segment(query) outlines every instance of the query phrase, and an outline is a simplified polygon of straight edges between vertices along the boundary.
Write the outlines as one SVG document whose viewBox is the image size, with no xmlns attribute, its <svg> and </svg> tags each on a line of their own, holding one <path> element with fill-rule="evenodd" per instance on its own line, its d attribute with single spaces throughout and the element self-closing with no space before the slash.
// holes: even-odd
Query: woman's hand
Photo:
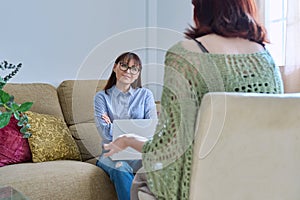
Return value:
<svg viewBox="0 0 300 200">
<path fill-rule="evenodd" d="M 104 121 L 108 124 L 111 124 L 111 121 L 108 115 L 106 114 L 104 114 L 101 116 Z"/>
<path fill-rule="evenodd" d="M 106 153 L 104 153 L 104 156 L 110 156 L 114 154 L 127 148 L 127 147 L 131 147 L 139 152 L 141 152 L 144 144 L 148 139 L 144 137 L 139 136 L 134 134 L 126 134 L 119 136 L 117 139 L 112 142 L 111 142 L 108 144 L 104 144 L 104 149 L 109 151 Z"/>
<path fill-rule="evenodd" d="M 122 135 L 120 136 L 115 140 L 114 141 L 109 143 L 110 144 L 104 144 L 104 149 L 109 151 L 106 153 L 104 153 L 104 156 L 110 156 L 122 150 L 123 150 L 128 147 L 127 140 L 128 139 L 126 135 Z"/>
</svg>

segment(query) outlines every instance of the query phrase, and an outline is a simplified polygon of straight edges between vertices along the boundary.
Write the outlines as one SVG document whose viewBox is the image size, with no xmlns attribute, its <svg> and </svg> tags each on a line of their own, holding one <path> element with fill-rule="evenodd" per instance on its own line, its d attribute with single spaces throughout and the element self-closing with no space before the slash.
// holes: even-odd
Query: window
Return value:
<svg viewBox="0 0 300 200">
<path fill-rule="evenodd" d="M 269 38 L 269 39 L 271 43 L 267 45 L 267 47 L 274 59 L 276 64 L 280 66 L 284 65 L 285 61 L 285 49 L 286 27 L 286 22 L 287 4 L 287 0 L 265 0 L 265 6 L 264 4 L 265 10 L 265 25 L 268 32 Z"/>
</svg>

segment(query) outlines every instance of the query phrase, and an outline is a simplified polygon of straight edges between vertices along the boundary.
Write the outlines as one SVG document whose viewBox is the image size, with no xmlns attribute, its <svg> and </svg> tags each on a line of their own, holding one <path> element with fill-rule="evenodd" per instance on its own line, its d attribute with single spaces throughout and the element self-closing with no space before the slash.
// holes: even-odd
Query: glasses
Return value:
<svg viewBox="0 0 300 200">
<path fill-rule="evenodd" d="M 126 64 L 122 62 L 120 62 L 119 65 L 119 69 L 123 71 L 127 71 L 129 68 L 130 73 L 134 75 L 135 75 L 140 71 L 139 67 L 135 66 L 134 65 L 130 67 Z"/>
</svg>

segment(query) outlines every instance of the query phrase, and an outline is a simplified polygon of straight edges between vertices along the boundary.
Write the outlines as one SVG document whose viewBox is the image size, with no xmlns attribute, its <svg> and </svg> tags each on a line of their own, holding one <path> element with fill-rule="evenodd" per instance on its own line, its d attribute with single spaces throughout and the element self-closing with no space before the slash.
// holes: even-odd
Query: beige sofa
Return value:
<svg viewBox="0 0 300 200">
<path fill-rule="evenodd" d="M 30 199 L 34 200 L 47 199 L 76 199 L 80 200 L 89 199 L 105 199 L 110 200 L 117 199 L 113 184 L 103 170 L 95 166 L 96 158 L 101 154 L 101 139 L 95 126 L 93 114 L 93 99 L 95 92 L 103 88 L 105 81 L 83 80 L 75 80 L 64 81 L 56 88 L 49 84 L 36 83 L 30 84 L 16 84 L 10 83 L 5 86 L 4 90 L 9 93 L 15 96 L 15 101 L 19 103 L 30 101 L 34 102 L 31 111 L 44 114 L 49 114 L 64 119 L 76 141 L 83 161 L 66 160 L 62 160 L 34 163 L 23 163 L 5 166 L 0 168 L 0 186 L 11 186 L 22 193 Z"/>
</svg>

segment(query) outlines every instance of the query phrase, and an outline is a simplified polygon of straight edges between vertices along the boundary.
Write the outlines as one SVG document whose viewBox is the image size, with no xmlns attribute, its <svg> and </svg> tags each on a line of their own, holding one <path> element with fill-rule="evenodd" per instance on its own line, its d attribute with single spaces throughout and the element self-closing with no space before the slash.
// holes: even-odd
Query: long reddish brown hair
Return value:
<svg viewBox="0 0 300 200">
<path fill-rule="evenodd" d="M 112 72 L 104 88 L 106 94 L 107 92 L 107 90 L 116 84 L 117 78 L 116 79 L 116 74 L 113 69 L 117 64 L 122 61 L 123 62 L 129 64 L 130 60 L 133 60 L 135 65 L 138 66 L 139 66 L 140 70 L 138 78 L 130 85 L 134 88 L 141 88 L 142 86 L 141 82 L 141 78 L 142 64 L 140 59 L 139 56 L 134 53 L 130 52 L 126 52 L 124 53 L 123 53 L 119 56 L 116 59 L 114 63 L 114 67 L 113 66 Z"/>
<path fill-rule="evenodd" d="M 194 20 L 195 26 L 190 26 L 185 33 L 187 37 L 191 38 L 195 38 L 203 36 L 208 34 L 213 33 L 226 37 L 239 37 L 260 43 L 269 42 L 267 38 L 267 34 L 265 29 L 263 25 L 259 23 L 257 9 L 256 5 L 255 0 L 192 0 L 192 4 L 194 5 Z"/>
</svg>

